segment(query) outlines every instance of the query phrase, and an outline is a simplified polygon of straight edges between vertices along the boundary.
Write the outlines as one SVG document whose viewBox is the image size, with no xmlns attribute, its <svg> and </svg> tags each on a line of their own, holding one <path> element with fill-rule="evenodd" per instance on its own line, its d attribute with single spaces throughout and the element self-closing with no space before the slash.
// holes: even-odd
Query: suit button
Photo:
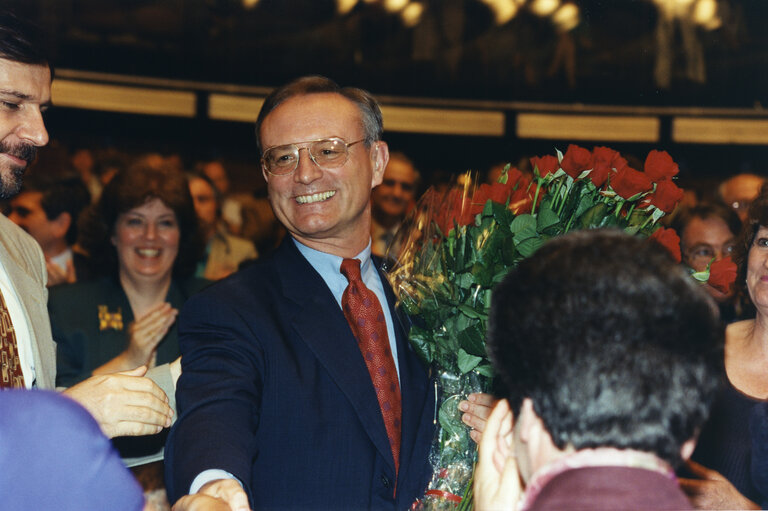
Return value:
<svg viewBox="0 0 768 511">
<path fill-rule="evenodd" d="M 381 481 L 383 485 L 385 488 L 389 488 L 391 483 L 390 482 L 389 478 L 388 478 L 384 475 L 381 476 Z"/>
</svg>

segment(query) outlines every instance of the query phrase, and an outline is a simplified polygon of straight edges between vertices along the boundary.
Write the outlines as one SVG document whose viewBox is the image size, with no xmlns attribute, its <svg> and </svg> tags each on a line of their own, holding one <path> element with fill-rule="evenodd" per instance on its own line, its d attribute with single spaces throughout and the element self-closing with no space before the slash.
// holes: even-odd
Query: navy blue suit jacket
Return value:
<svg viewBox="0 0 768 511">
<path fill-rule="evenodd" d="M 188 492 L 192 478 L 207 468 L 221 468 L 242 480 L 254 509 L 406 509 L 420 495 L 429 480 L 428 452 L 433 433 L 434 396 L 429 387 L 427 373 L 406 341 L 406 329 L 394 306 L 394 296 L 385 282 L 397 336 L 402 402 L 402 438 L 399 473 L 395 484 L 394 464 L 378 402 L 366 365 L 343 313 L 322 278 L 287 238 L 272 256 L 258 262 L 189 299 L 181 312 L 179 334 L 183 370 L 176 393 L 179 416 L 166 445 L 166 484 L 172 502 Z"/>
</svg>

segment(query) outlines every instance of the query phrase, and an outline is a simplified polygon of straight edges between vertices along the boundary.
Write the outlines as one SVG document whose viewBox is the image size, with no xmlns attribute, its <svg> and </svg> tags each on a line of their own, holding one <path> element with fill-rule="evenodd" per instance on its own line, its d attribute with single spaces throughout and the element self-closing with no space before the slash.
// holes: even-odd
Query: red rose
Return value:
<svg viewBox="0 0 768 511">
<path fill-rule="evenodd" d="M 644 166 L 644 171 L 652 181 L 657 182 L 669 179 L 680 172 L 678 166 L 673 160 L 671 156 L 665 151 L 651 150 L 647 157 Z"/>
<path fill-rule="evenodd" d="M 675 230 L 662 227 L 660 227 L 648 238 L 651 240 L 663 246 L 670 254 L 677 263 L 681 263 L 681 254 L 680 239 Z"/>
<path fill-rule="evenodd" d="M 657 183 L 655 192 L 651 196 L 651 204 L 662 210 L 666 213 L 671 213 L 682 199 L 684 194 L 683 190 L 676 185 L 670 180 L 664 180 Z"/>
<path fill-rule="evenodd" d="M 507 178 L 507 185 L 511 187 L 515 185 L 520 179 L 523 175 L 522 172 L 515 167 L 510 167 L 507 173 L 508 177 Z"/>
<path fill-rule="evenodd" d="M 489 199 L 500 204 L 506 204 L 508 198 L 511 192 L 512 187 L 508 181 L 506 184 L 496 182 L 491 185 L 485 184 L 481 184 L 472 197 L 471 205 L 470 209 L 473 215 L 481 213 Z"/>
<path fill-rule="evenodd" d="M 627 160 L 621 156 L 619 152 L 604 146 L 596 146 L 593 150 L 593 159 L 595 163 L 607 163 L 612 168 L 618 170 L 627 165 Z"/>
<path fill-rule="evenodd" d="M 542 157 L 532 157 L 530 160 L 532 167 L 538 169 L 539 175 L 540 177 L 544 177 L 549 174 L 555 172 L 559 167 L 559 163 L 556 157 L 551 155 L 547 155 Z"/>
<path fill-rule="evenodd" d="M 612 169 L 608 163 L 602 162 L 594 162 L 593 168 L 588 177 L 597 188 L 600 188 L 607 180 L 609 176 Z"/>
<path fill-rule="evenodd" d="M 426 193 L 431 193 L 428 198 L 431 202 L 431 208 L 434 213 L 434 219 L 443 234 L 447 236 L 450 231 L 454 228 L 454 222 L 460 225 L 466 225 L 474 220 L 474 216 L 470 211 L 470 206 L 464 197 L 463 190 L 454 188 L 442 196 L 440 196 L 432 190 Z"/>
<path fill-rule="evenodd" d="M 732 288 L 737 276 L 737 267 L 729 255 L 725 258 L 712 262 L 710 266 L 710 273 L 708 283 L 710 285 L 714 288 L 724 293 L 728 293 Z"/>
<path fill-rule="evenodd" d="M 569 175 L 575 179 L 584 171 L 592 168 L 592 153 L 588 150 L 570 143 L 561 163 L 561 168 Z"/>
<path fill-rule="evenodd" d="M 633 169 L 629 166 L 625 166 L 616 172 L 611 178 L 610 185 L 618 195 L 625 199 L 629 199 L 639 193 L 645 192 L 649 190 L 653 187 L 652 181 L 643 173 Z"/>
</svg>

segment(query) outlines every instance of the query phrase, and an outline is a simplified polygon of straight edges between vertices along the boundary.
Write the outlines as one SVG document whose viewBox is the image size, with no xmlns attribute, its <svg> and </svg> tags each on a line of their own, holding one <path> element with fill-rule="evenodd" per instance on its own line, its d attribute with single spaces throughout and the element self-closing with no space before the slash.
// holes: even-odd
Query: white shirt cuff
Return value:
<svg viewBox="0 0 768 511">
<path fill-rule="evenodd" d="M 242 482 L 229 472 L 219 469 L 206 469 L 195 477 L 190 486 L 189 494 L 194 494 L 198 492 L 200 488 L 209 482 L 219 479 L 234 479 L 242 488 Z"/>
</svg>

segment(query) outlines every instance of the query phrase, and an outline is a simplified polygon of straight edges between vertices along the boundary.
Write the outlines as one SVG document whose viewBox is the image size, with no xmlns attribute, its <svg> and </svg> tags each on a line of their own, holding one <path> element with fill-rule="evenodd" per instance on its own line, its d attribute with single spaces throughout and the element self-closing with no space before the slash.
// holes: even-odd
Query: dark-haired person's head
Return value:
<svg viewBox="0 0 768 511">
<path fill-rule="evenodd" d="M 681 250 L 683 262 L 698 272 L 705 270 L 710 263 L 732 255 L 736 245 L 736 241 L 741 229 L 741 221 L 734 210 L 722 204 L 707 202 L 702 202 L 692 207 L 683 209 L 676 215 L 671 227 L 675 229 L 681 240 Z M 718 302 L 725 302 L 733 298 L 735 290 L 725 293 L 707 284 L 704 289 Z"/>
<path fill-rule="evenodd" d="M 515 268 L 493 292 L 489 329 L 488 350 L 518 423 L 521 407 L 531 409 L 547 431 L 556 449 L 563 451 L 605 447 L 651 453 L 675 466 L 693 450 L 693 439 L 706 418 L 713 398 L 723 378 L 723 328 L 712 301 L 680 266 L 662 248 L 646 240 L 610 230 L 577 231 L 548 241 L 536 254 Z M 518 448 L 518 462 L 525 479 L 537 469 L 536 462 Z"/>
<path fill-rule="evenodd" d="M 755 306 L 759 305 L 753 295 L 755 286 L 750 286 L 750 273 L 754 274 L 753 279 L 759 278 L 758 272 L 750 271 L 750 264 L 759 264 L 761 258 L 757 257 L 750 263 L 750 252 L 755 246 L 764 250 L 768 244 L 766 240 L 768 236 L 768 190 L 764 189 L 750 204 L 743 226 L 734 249 L 733 259 L 737 266 L 737 276 L 735 285 L 750 299 Z"/>
<path fill-rule="evenodd" d="M 99 201 L 82 216 L 81 235 L 83 248 L 89 253 L 96 270 L 107 275 L 115 275 L 119 272 L 130 272 L 140 277 L 153 278 L 159 274 L 166 275 L 170 271 L 174 277 L 185 278 L 194 274 L 196 262 L 204 249 L 192 200 L 185 175 L 179 170 L 138 163 L 118 173 L 104 188 Z"/>
<path fill-rule="evenodd" d="M 38 148 L 48 143 L 48 134 L 43 121 L 43 113 L 50 103 L 52 71 L 45 53 L 46 47 L 37 29 L 28 22 L 5 9 L 0 9 L 0 199 L 9 199 L 20 191 L 24 173 L 30 162 L 35 159 Z"/>
<path fill-rule="evenodd" d="M 22 191 L 10 201 L 10 211 L 9 218 L 32 235 L 41 246 L 45 255 L 49 257 L 55 256 L 67 247 L 75 244 L 78 237 L 77 225 L 80 214 L 90 203 L 90 195 L 85 185 L 74 171 L 68 174 L 57 176 L 39 172 L 32 173 L 25 181 Z"/>
</svg>

